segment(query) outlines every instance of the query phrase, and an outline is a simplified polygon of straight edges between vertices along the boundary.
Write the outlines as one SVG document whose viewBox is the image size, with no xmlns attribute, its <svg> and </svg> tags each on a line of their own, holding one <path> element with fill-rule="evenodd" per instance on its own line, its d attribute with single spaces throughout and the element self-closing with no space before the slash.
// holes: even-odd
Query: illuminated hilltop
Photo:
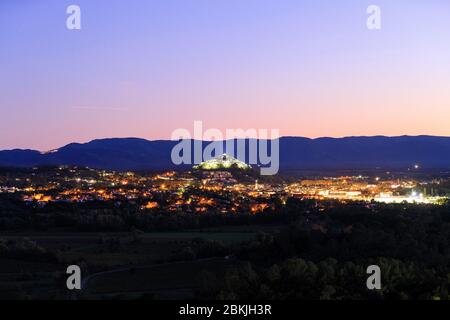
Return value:
<svg viewBox="0 0 450 320">
<path fill-rule="evenodd" d="M 240 169 L 245 170 L 251 169 L 251 166 L 229 155 L 225 154 L 224 154 L 214 158 L 201 163 L 199 165 L 195 166 L 194 165 L 194 169 L 205 170 L 210 170 L 227 169 L 236 168 Z"/>
<path fill-rule="evenodd" d="M 323 138 L 312 139 L 299 137 L 283 137 L 279 139 L 279 150 L 280 170 L 290 171 L 301 170 L 305 171 L 356 170 L 379 170 L 397 172 L 420 172 L 434 170 L 450 170 L 450 137 L 416 136 L 387 137 L 376 136 L 369 137 Z M 173 162 L 171 156 L 172 150 L 180 141 L 163 140 L 153 141 L 135 138 L 115 138 L 95 140 L 85 143 L 74 143 L 54 149 L 50 152 L 40 152 L 36 150 L 10 150 L 0 151 L 0 167 L 23 167 L 67 165 L 119 171 L 170 170 L 178 168 Z M 252 152 L 248 140 L 237 139 L 235 143 L 235 148 L 240 143 L 245 142 L 243 153 L 247 155 Z M 204 147 L 211 142 L 203 142 Z"/>
</svg>

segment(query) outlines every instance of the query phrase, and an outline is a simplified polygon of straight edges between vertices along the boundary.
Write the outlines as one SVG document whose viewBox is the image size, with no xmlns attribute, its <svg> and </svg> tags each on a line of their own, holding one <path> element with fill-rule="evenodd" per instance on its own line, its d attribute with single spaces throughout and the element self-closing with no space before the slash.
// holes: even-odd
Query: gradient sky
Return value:
<svg viewBox="0 0 450 320">
<path fill-rule="evenodd" d="M 312 137 L 327 136 L 428 134 L 450 136 L 450 2 L 445 0 L 111 0 L 0 0 L 0 149 L 25 148 L 48 150 L 72 142 L 85 142 L 95 138 L 135 136 L 150 139 L 168 139 L 175 128 L 192 129 L 194 120 L 202 120 L 207 128 L 231 129 L 278 128 L 281 134 Z M 366 8 L 371 4 L 378 4 L 382 10 L 382 30 L 370 32 L 366 27 Z M 66 7 L 71 4 L 80 5 L 82 12 L 82 31 L 66 30 Z"/>
</svg>

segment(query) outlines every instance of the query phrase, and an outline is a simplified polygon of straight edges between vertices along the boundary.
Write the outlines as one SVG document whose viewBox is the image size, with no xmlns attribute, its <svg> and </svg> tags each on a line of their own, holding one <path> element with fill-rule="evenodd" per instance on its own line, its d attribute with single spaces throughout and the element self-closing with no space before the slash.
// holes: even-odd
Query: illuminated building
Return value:
<svg viewBox="0 0 450 320">
<path fill-rule="evenodd" d="M 194 167 L 194 169 L 205 170 L 212 170 L 225 169 L 236 168 L 244 170 L 247 170 L 251 168 L 251 166 L 230 156 L 226 154 L 222 155 L 214 158 L 201 163 L 197 166 Z"/>
<path fill-rule="evenodd" d="M 148 202 L 145 207 L 147 209 L 154 209 L 159 207 L 159 204 L 156 202 Z"/>
</svg>

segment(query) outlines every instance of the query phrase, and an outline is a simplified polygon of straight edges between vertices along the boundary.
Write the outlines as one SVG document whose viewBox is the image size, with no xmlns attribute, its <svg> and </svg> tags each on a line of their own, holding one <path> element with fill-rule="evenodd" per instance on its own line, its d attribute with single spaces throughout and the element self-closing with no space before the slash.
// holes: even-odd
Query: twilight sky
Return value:
<svg viewBox="0 0 450 320">
<path fill-rule="evenodd" d="M 203 120 L 205 128 L 280 129 L 280 134 L 312 137 L 327 136 L 428 134 L 450 136 L 450 2 L 445 0 L 122 0 L 0 0 L 0 149 L 25 148 L 48 150 L 72 142 L 85 142 L 95 138 L 135 136 L 150 139 L 169 139 L 173 130 L 180 128 L 192 129 L 194 120 Z M 82 31 L 66 30 L 66 7 L 71 4 L 80 5 L 82 12 Z M 371 4 L 380 5 L 382 12 L 382 30 L 370 32 L 366 26 L 366 8 Z"/>
</svg>

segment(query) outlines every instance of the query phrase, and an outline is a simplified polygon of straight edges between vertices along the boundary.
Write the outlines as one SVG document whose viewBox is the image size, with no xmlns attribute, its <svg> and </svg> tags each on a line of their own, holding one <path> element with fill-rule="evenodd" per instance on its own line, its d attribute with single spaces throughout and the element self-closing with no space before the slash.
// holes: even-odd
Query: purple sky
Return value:
<svg viewBox="0 0 450 320">
<path fill-rule="evenodd" d="M 48 150 L 72 142 L 84 142 L 95 138 L 135 136 L 150 139 L 169 139 L 173 130 L 179 128 L 192 129 L 194 120 L 203 120 L 205 128 L 234 129 L 280 129 L 280 134 L 313 137 L 324 136 L 429 134 L 450 136 L 450 2 L 446 0 L 339 0 L 70 0 L 0 0 L 0 149 L 25 148 Z M 82 12 L 82 31 L 66 30 L 66 7 L 71 4 L 80 5 Z M 382 30 L 370 32 L 366 27 L 366 9 L 372 3 L 382 8 Z"/>
</svg>

